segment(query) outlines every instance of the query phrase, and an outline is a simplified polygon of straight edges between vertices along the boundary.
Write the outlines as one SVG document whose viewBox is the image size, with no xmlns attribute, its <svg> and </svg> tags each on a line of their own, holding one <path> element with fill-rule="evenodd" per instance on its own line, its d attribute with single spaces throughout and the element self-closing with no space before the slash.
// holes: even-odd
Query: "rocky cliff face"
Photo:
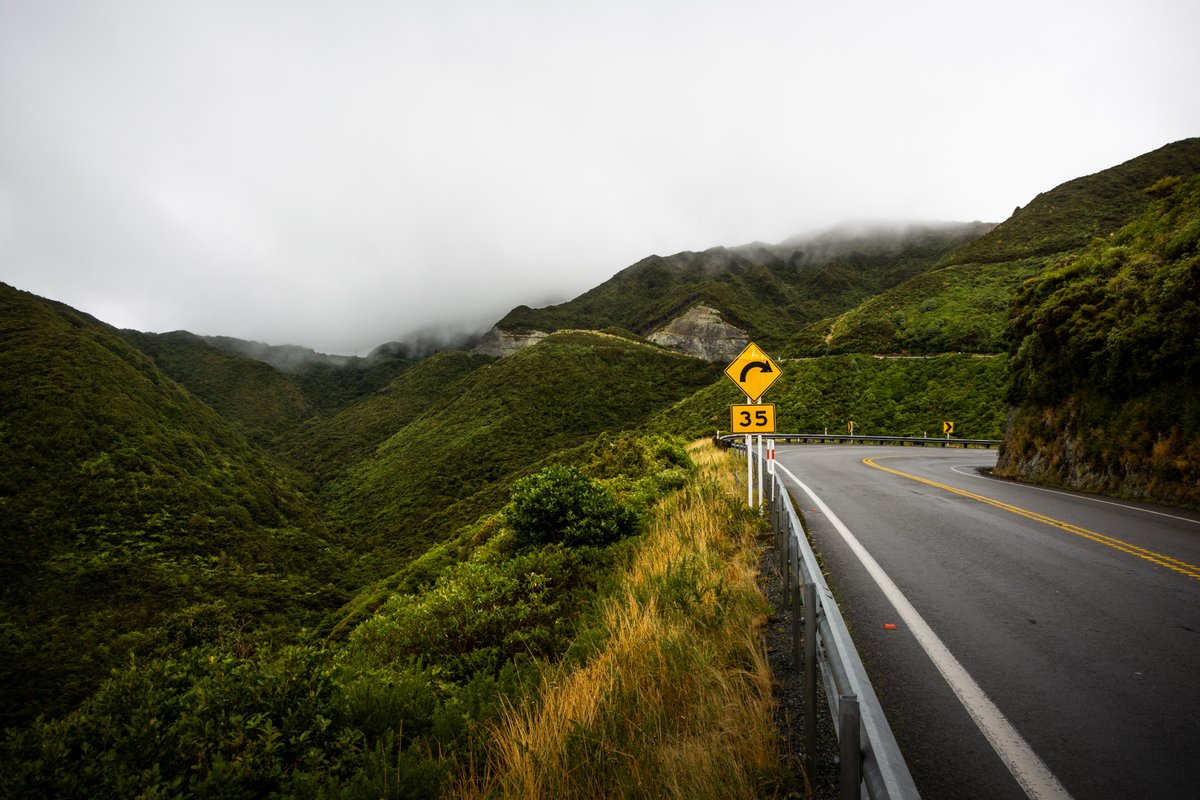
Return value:
<svg viewBox="0 0 1200 800">
<path fill-rule="evenodd" d="M 1059 406 L 1011 409 L 1006 437 L 999 454 L 995 474 L 1034 483 L 1200 509 L 1200 436 L 1170 423 L 1174 417 L 1171 398 L 1188 389 L 1179 385 L 1170 387 L 1159 398 L 1139 399 L 1118 405 L 1110 420 L 1097 420 L 1095 410 L 1089 411 L 1087 406 L 1109 406 L 1108 399 L 1072 397 Z"/>
<path fill-rule="evenodd" d="M 749 337 L 745 331 L 724 321 L 717 310 L 698 303 L 678 317 L 648 335 L 648 340 L 663 347 L 712 362 L 731 361 L 749 343 Z M 471 352 L 492 357 L 506 357 L 547 337 L 547 332 L 536 330 L 518 334 L 494 326 L 480 340 Z"/>
<path fill-rule="evenodd" d="M 536 330 L 525 333 L 513 333 L 494 327 L 484 335 L 473 349 L 472 353 L 494 357 L 503 357 L 516 352 L 545 338 L 549 334 L 543 331 Z"/>
<path fill-rule="evenodd" d="M 719 362 L 733 360 L 750 341 L 746 332 L 724 321 L 719 312 L 709 306 L 695 305 L 688 309 L 684 314 L 648 335 L 649 340 L 659 345 L 710 361 Z"/>
</svg>

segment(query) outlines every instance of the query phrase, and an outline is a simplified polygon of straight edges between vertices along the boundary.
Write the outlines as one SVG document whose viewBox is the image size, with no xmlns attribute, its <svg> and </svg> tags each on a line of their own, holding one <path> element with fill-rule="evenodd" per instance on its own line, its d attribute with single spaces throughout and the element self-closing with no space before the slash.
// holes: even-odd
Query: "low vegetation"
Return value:
<svg viewBox="0 0 1200 800">
<path fill-rule="evenodd" d="M 954 421 L 956 437 L 1001 439 L 1005 428 L 1004 392 L 1007 381 L 1007 357 L 947 354 L 929 357 L 905 358 L 883 358 L 866 355 L 850 355 L 780 361 L 781 375 L 762 400 L 776 405 L 778 431 L 791 433 L 830 434 L 846 433 L 849 421 L 854 421 L 856 433 L 870 435 L 940 436 L 943 422 Z M 651 429 L 690 437 L 730 430 L 729 405 L 744 401 L 731 382 L 724 378 L 661 413 L 651 424 Z"/>
<path fill-rule="evenodd" d="M 1200 348 L 1200 177 L 1156 182 L 1149 191 L 1160 198 L 1139 218 L 1108 239 L 1098 240 L 1079 255 L 1062 259 L 1056 269 L 1026 284 L 1015 305 L 1012 320 L 1012 384 L 1007 398 L 1018 410 L 998 468 L 1002 473 L 1057 484 L 1200 506 Z"/>
<path fill-rule="evenodd" d="M 9 732 L 0 755 L 0 792 L 6 797 L 242 796 L 427 798 L 495 791 L 500 796 L 583 796 L 601 786 L 630 795 L 692 797 L 760 796 L 775 774 L 775 746 L 769 715 L 770 682 L 754 628 L 765 609 L 755 583 L 759 522 L 738 505 L 723 455 L 702 448 L 695 466 L 677 443 L 629 437 L 603 442 L 586 469 L 548 469 L 522 482 L 486 540 L 465 559 L 445 567 L 422 592 L 395 595 L 344 639 L 323 640 L 308 635 L 286 645 L 251 639 L 180 644 L 158 657 L 128 660 L 73 712 Z M 513 779 L 505 756 L 522 752 L 513 731 L 549 747 L 534 776 Z M 591 697 L 592 714 L 561 717 L 562 692 Z M 567 542 L 590 524 L 613 533 L 602 541 Z M 525 779 L 542 787 L 540 795 L 528 794 Z M 630 462 L 643 464 L 635 473 L 622 468 Z M 598 481 L 586 472 L 613 476 Z"/>
<path fill-rule="evenodd" d="M 466 798 L 592 798 L 596 797 L 717 798 L 761 798 L 780 786 L 779 747 L 771 718 L 771 677 L 757 632 L 767 610 L 756 581 L 762 523 L 741 504 L 727 457 L 708 447 L 692 451 L 701 472 L 658 508 L 644 538 L 597 607 L 580 656 L 546 670 L 535 693 L 510 706 L 488 727 L 487 762 L 483 770 L 459 772 L 452 795 Z"/>
<path fill-rule="evenodd" d="M 466 524 L 501 507 L 512 482 L 558 452 L 578 447 L 604 431 L 619 431 L 640 426 L 655 411 L 714 381 L 718 371 L 710 364 L 621 337 L 596 333 L 562 332 L 510 356 L 470 372 L 440 399 L 326 486 L 321 497 L 341 525 L 354 532 L 354 548 L 377 555 L 376 577 L 395 570 Z"/>
</svg>

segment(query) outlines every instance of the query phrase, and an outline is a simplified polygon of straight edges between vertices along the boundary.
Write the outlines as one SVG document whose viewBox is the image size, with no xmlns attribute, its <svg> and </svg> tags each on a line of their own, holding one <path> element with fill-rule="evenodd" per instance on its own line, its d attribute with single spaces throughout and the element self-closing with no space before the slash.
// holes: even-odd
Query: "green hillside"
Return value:
<svg viewBox="0 0 1200 800">
<path fill-rule="evenodd" d="M 762 400 L 776 405 L 778 431 L 787 433 L 846 434 L 848 421 L 854 420 L 856 434 L 874 435 L 940 436 L 943 421 L 955 421 L 955 435 L 966 438 L 1002 438 L 1006 416 L 1004 393 L 1007 383 L 1008 359 L 1004 354 L 992 357 L 952 354 L 912 358 L 884 358 L 852 354 L 840 356 L 780 361 L 781 375 Z M 691 438 L 730 430 L 729 405 L 744 401 L 731 382 L 724 378 L 658 414 L 650 429 Z"/>
<path fill-rule="evenodd" d="M 1137 219 L 1108 239 L 1097 241 L 1080 253 L 1060 260 L 1055 269 L 1028 283 L 1017 297 L 1012 318 L 1013 364 L 1010 402 L 1017 407 L 998 469 L 1002 474 L 1054 484 L 1200 506 L 1200 177 L 1160 181 L 1148 194 L 1160 197 Z"/>
<path fill-rule="evenodd" d="M 367 549 L 390 552 L 389 562 L 397 565 L 419 554 L 450 531 L 502 505 L 510 482 L 549 455 L 581 444 L 602 432 L 638 428 L 656 411 L 713 382 L 719 372 L 711 364 L 607 333 L 558 333 L 518 353 L 470 372 L 420 415 L 403 425 L 374 451 L 326 488 L 326 503 Z"/>
<path fill-rule="evenodd" d="M 0 284 L 0 507 L 0 615 L 5 725 L 21 721 L 34 712 L 68 709 L 129 654 L 166 651 L 183 640 L 268 629 L 286 617 L 289 625 L 311 624 L 345 599 L 338 583 L 336 550 L 323 535 L 319 516 L 283 472 L 214 411 L 163 374 L 111 328 L 73 310 Z"/>
<path fill-rule="evenodd" d="M 306 425 L 295 431 L 282 448 L 283 456 L 321 484 L 370 456 L 379 445 L 447 395 L 453 394 L 457 383 L 472 372 L 489 363 L 491 359 L 458 351 L 448 351 L 428 357 L 403 373 L 389 384 L 335 414 L 310 419 Z"/>
<path fill-rule="evenodd" d="M 1166 176 L 1187 176 L 1200 172 L 1200 139 L 1187 139 L 1167 146 L 1096 174 L 1072 180 L 1038 196 L 989 233 L 956 249 L 942 260 L 938 267 L 868 299 L 853 309 L 802 327 L 782 351 L 789 358 L 855 352 L 881 353 L 1000 352 L 1006 349 L 1008 307 L 1024 281 L 1052 267 L 1066 253 L 1078 250 L 1095 237 L 1108 236 L 1147 207 L 1151 199 L 1143 190 Z"/>
<path fill-rule="evenodd" d="M 697 302 L 719 310 L 725 321 L 744 330 L 763 346 L 774 347 L 789 341 L 797 327 L 851 307 L 878 292 L 927 270 L 953 249 L 981 235 L 992 226 L 981 223 L 933 225 L 913 225 L 898 229 L 885 227 L 839 230 L 817 237 L 793 240 L 776 246 L 756 245 L 680 253 L 669 257 L 651 256 L 617 273 L 612 279 L 566 303 L 535 310 L 524 306 L 512 310 L 496 326 L 509 331 L 623 328 L 644 336 L 670 321 Z"/>
<path fill-rule="evenodd" d="M 292 379 L 264 362 L 230 354 L 211 345 L 201 337 L 184 331 L 156 334 L 125 330 L 120 333 L 129 343 L 151 358 L 161 370 L 210 406 L 252 440 L 265 445 L 277 441 L 316 413 L 313 405 Z"/>
<path fill-rule="evenodd" d="M 333 412 L 356 400 L 382 388 L 419 360 L 413 353 L 421 348 L 429 349 L 428 343 L 409 346 L 398 343 L 383 344 L 366 357 L 329 355 L 296 345 L 273 345 L 224 336 L 204 336 L 199 338 L 207 344 L 235 358 L 251 360 L 268 364 L 293 381 L 313 406 L 325 413 Z"/>
</svg>

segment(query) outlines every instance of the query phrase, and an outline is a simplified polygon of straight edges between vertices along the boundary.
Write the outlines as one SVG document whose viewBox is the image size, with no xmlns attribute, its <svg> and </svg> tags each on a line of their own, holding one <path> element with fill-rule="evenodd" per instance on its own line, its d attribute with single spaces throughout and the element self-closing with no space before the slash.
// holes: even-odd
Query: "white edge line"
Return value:
<svg viewBox="0 0 1200 800">
<path fill-rule="evenodd" d="M 988 476 L 982 475 L 977 472 L 959 472 L 960 468 L 969 469 L 964 465 L 950 467 L 951 471 L 962 476 L 1014 486 L 1021 488 L 1061 495 L 1068 497 L 1114 506 L 1125 509 L 1159 516 L 1200 525 L 1200 519 L 1189 518 L 1095 497 L 1082 493 L 1070 492 L 1022 483 L 1015 483 Z"/>
<path fill-rule="evenodd" d="M 833 525 L 875 581 L 958 698 L 970 716 L 1031 800 L 1071 800 L 1071 796 L 1056 777 L 933 631 L 882 568 L 853 534 L 828 506 L 805 484 L 778 461 L 776 465 L 810 498 Z"/>
</svg>

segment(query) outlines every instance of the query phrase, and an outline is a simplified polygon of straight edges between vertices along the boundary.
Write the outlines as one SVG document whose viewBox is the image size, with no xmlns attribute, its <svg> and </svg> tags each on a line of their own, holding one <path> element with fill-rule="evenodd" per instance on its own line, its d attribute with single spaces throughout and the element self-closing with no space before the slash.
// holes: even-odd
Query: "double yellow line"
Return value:
<svg viewBox="0 0 1200 800">
<path fill-rule="evenodd" d="M 1200 580 L 1200 567 L 1110 536 L 1093 531 L 991 498 L 877 464 L 873 458 L 864 458 L 862 463 L 870 467 L 960 495 L 1074 534 L 1198 580 Z"/>
</svg>

